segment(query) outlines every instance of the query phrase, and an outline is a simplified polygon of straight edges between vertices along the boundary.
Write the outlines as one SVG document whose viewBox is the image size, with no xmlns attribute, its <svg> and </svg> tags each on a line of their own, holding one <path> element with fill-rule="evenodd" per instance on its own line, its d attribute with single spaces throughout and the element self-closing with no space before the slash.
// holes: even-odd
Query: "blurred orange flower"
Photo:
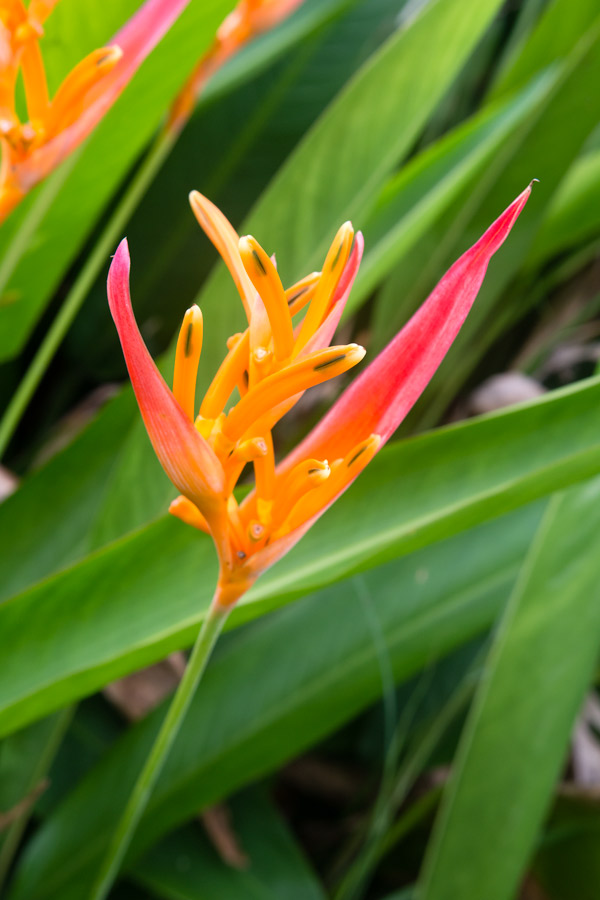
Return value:
<svg viewBox="0 0 600 900">
<path fill-rule="evenodd" d="M 45 177 L 79 146 L 111 107 L 143 61 L 190 0 L 148 0 L 118 33 L 109 46 L 94 51 L 79 63 L 67 76 L 52 99 L 49 95 L 40 41 L 44 34 L 44 24 L 58 0 L 31 0 L 26 8 L 22 0 L 0 0 L 0 141 L 2 152 L 0 171 L 0 222 L 7 216 L 33 186 Z M 19 71 L 23 79 L 27 108 L 28 121 L 21 121 L 16 108 L 15 93 Z"/>
</svg>

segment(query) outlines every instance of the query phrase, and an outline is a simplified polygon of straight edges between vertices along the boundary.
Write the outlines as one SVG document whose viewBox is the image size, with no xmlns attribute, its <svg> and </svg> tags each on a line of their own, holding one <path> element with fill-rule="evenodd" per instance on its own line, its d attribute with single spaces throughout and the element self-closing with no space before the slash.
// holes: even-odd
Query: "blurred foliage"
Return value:
<svg viewBox="0 0 600 900">
<path fill-rule="evenodd" d="M 314 898 L 404 900 L 590 900 L 600 895 L 598 783 L 583 782 L 568 749 L 574 718 L 594 682 L 600 635 L 600 584 L 596 530 L 600 468 L 599 378 L 592 377 L 600 352 L 600 15 L 597 0 L 306 0 L 287 21 L 253 41 L 212 78 L 178 141 L 155 143 L 169 104 L 233 2 L 193 0 L 83 149 L 33 192 L 0 230 L 0 396 L 7 411 L 43 340 L 54 327 L 59 338 L 39 368 L 39 385 L 24 410 L 0 419 L 5 464 L 23 483 L 0 507 L 0 645 L 3 663 L 0 684 L 0 872 L 8 900 L 81 900 L 164 711 L 160 705 L 139 723 L 127 724 L 97 690 L 190 644 L 208 603 L 216 567 L 210 542 L 164 514 L 173 491 L 156 462 L 127 387 L 122 357 L 106 305 L 104 285 L 110 252 L 123 232 L 131 241 L 133 301 L 145 338 L 170 375 L 174 335 L 186 307 L 197 297 L 206 319 L 200 382 L 207 383 L 242 315 L 228 276 L 188 209 L 187 192 L 198 188 L 221 206 L 236 227 L 253 233 L 276 257 L 286 283 L 318 265 L 337 226 L 348 217 L 366 234 L 365 258 L 342 328 L 375 353 L 412 314 L 447 267 L 533 178 L 541 180 L 512 235 L 490 266 L 483 290 L 458 340 L 394 443 L 378 456 L 349 492 L 236 610 L 144 816 L 114 898 Z M 48 29 L 48 65 L 53 85 L 85 51 L 104 42 L 138 4 L 127 0 L 61 0 Z M 224 832 L 249 857 L 245 869 L 225 864 L 197 821 L 200 810 L 222 802 L 230 815 Z M 319 393 L 280 437 L 283 446 L 302 436 L 328 400 Z M 593 727 L 587 752 L 600 759 Z M 488 386 L 503 375 L 501 399 Z"/>
</svg>

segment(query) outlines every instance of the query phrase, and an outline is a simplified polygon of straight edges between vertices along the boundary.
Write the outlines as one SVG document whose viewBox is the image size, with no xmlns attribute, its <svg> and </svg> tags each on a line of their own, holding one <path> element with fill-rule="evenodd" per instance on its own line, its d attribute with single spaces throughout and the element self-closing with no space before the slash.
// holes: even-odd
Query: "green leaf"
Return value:
<svg viewBox="0 0 600 900">
<path fill-rule="evenodd" d="M 137 834 L 134 853 L 146 849 L 171 828 L 250 781 L 275 768 L 343 724 L 371 703 L 381 693 L 380 645 L 373 640 L 361 593 L 351 580 L 313 595 L 224 637 L 196 695 Z M 394 678 L 401 682 L 491 625 L 506 597 L 542 511 L 538 505 L 378 569 L 360 578 L 373 598 L 370 615 L 377 619 Z M 85 878 L 90 876 L 164 714 L 162 706 L 128 732 L 80 784 L 33 838 L 22 860 L 10 900 L 80 899 Z M 470 567 L 462 565 L 468 555 Z"/>
<path fill-rule="evenodd" d="M 594 0 L 579 0 L 575 4 L 568 0 L 555 0 L 549 4 L 525 43 L 515 49 L 514 58 L 498 79 L 489 96 L 495 98 L 507 94 L 522 86 L 540 72 L 556 63 L 566 61 L 574 46 L 579 40 L 593 25 L 598 13 L 598 8 Z"/>
<path fill-rule="evenodd" d="M 570 169 L 557 191 L 533 244 L 526 263 L 528 269 L 540 268 L 552 256 L 573 248 L 579 248 L 588 240 L 597 236 L 600 232 L 600 149 L 596 149 L 581 156 Z"/>
<path fill-rule="evenodd" d="M 600 638 L 600 596 L 597 553 L 589 538 L 600 524 L 600 478 L 555 496 L 547 509 L 490 652 L 487 677 L 481 685 L 464 732 L 456 765 L 425 865 L 420 896 L 425 900 L 456 900 L 478 896 L 491 900 L 510 900 L 514 895 L 531 852 L 564 758 L 572 725 L 594 671 Z"/>
<path fill-rule="evenodd" d="M 365 254 L 347 308 L 348 312 L 360 305 L 395 264 L 409 253 L 411 249 L 450 206 L 465 193 L 465 189 L 501 150 L 545 96 L 551 85 L 551 78 L 536 79 L 515 97 L 498 105 L 485 107 L 482 111 L 412 159 L 384 188 L 373 211 L 365 223 Z"/>
<path fill-rule="evenodd" d="M 114 465 L 115 446 L 119 435 L 128 425 L 135 407 L 132 395 L 124 394 L 108 404 L 101 414 L 76 441 L 55 457 L 42 469 L 30 476 L 17 491 L 0 505 L 0 531 L 6 536 L 4 550 L 0 557 L 0 600 L 10 596 L 82 557 L 90 550 L 89 530 L 102 504 L 106 482 Z"/>
<path fill-rule="evenodd" d="M 199 824 L 181 829 L 160 842 L 131 869 L 131 876 L 134 881 L 167 900 L 230 900 L 247 897 L 256 900 L 325 900 L 325 895 L 315 876 L 311 871 L 299 848 L 277 812 L 262 791 L 253 790 L 228 801 L 227 807 L 232 831 L 248 861 L 248 867 L 238 869 L 224 863 L 203 833 Z"/>
<path fill-rule="evenodd" d="M 290 599 L 499 515 L 566 485 L 596 474 L 600 469 L 600 435 L 596 422 L 600 396 L 600 379 L 593 379 L 531 403 L 385 448 L 350 489 L 287 556 L 259 580 L 235 611 L 234 622 L 258 615 Z M 0 687 L 0 734 L 15 728 L 191 641 L 213 593 L 217 572 L 215 554 L 210 539 L 168 516 L 141 530 L 129 535 L 63 572 L 0 605 L 0 650 L 3 660 L 3 677 Z"/>
<path fill-rule="evenodd" d="M 15 355 L 20 349 L 67 268 L 72 263 L 106 204 L 157 128 L 169 104 L 201 53 L 209 44 L 217 27 L 233 5 L 233 0 L 206 0 L 202 3 L 191 3 L 156 49 L 144 63 L 124 93 L 81 149 L 48 180 L 34 191 L 3 227 L 0 249 L 0 293 L 4 301 L 0 306 L 0 360 Z M 75 23 L 103 22 L 103 1 L 94 0 L 95 15 L 86 4 L 86 15 L 75 17 Z M 74 42 L 78 37 L 78 30 L 73 27 L 67 31 Z M 102 25 L 100 45 L 110 37 Z"/>
</svg>

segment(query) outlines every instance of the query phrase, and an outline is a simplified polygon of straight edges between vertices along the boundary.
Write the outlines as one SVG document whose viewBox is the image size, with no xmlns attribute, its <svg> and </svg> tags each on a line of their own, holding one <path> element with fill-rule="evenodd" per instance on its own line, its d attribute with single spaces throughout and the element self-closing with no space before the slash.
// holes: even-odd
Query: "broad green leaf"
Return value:
<svg viewBox="0 0 600 900">
<path fill-rule="evenodd" d="M 524 564 L 490 653 L 487 677 L 481 685 L 464 732 L 456 765 L 425 865 L 420 895 L 425 900 L 466 900 L 478 895 L 490 900 L 509 900 L 513 897 L 532 850 L 564 758 L 572 725 L 594 671 L 600 640 L 600 592 L 598 576 L 598 556 L 593 538 L 600 523 L 600 479 L 595 479 L 552 498 Z"/>
<path fill-rule="evenodd" d="M 491 625 L 506 597 L 542 511 L 537 505 L 361 576 L 373 600 L 368 618 L 361 590 L 351 580 L 332 587 L 224 637 L 191 707 L 138 832 L 134 853 L 149 847 L 168 830 L 244 784 L 277 767 L 341 725 L 371 703 L 381 693 L 380 644 L 374 641 L 369 619 L 376 618 L 395 680 L 403 681 Z M 161 707 L 128 732 L 78 786 L 34 837 L 22 859 L 10 900 L 38 900 L 59 896 L 64 900 L 80 900 L 84 879 L 89 876 L 164 714 Z M 470 567 L 462 565 L 468 555 Z"/>
<path fill-rule="evenodd" d="M 30 476 L 16 493 L 0 504 L 0 530 L 3 535 L 3 552 L 0 556 L 0 600 L 12 595 L 83 556 L 89 551 L 89 528 L 101 505 L 105 485 L 114 464 L 114 454 L 118 436 L 130 421 L 134 405 L 132 396 L 122 395 L 109 404 L 98 419 L 90 425 L 74 443 L 54 458 L 42 469 Z"/>
<path fill-rule="evenodd" d="M 358 306 L 389 271 L 423 236 L 431 225 L 464 193 L 465 189 L 501 149 L 544 97 L 552 81 L 546 78 L 536 80 L 513 99 L 494 107 L 489 107 L 413 159 L 384 187 L 375 208 L 365 223 L 365 254 L 347 308 L 348 312 Z"/>
<path fill-rule="evenodd" d="M 490 96 L 495 97 L 509 93 L 522 86 L 532 77 L 557 62 L 565 61 L 576 43 L 593 25 L 598 13 L 598 8 L 594 0 L 578 0 L 574 3 L 570 0 L 554 0 L 546 6 L 545 12 L 523 46 L 516 48 L 514 58 L 496 82 Z"/>
<path fill-rule="evenodd" d="M 406 155 L 427 120 L 500 5 L 499 0 L 432 0 L 402 26 L 366 63 L 322 115 L 274 179 L 244 223 L 241 232 L 252 232 L 269 252 L 275 252 L 286 284 L 321 266 L 326 250 L 341 223 L 350 217 L 359 228 L 381 187 L 400 158 Z M 200 363 L 200 378 L 207 384 L 221 362 L 227 336 L 242 327 L 243 312 L 229 276 L 220 265 L 197 300 L 205 318 L 205 334 L 210 335 Z M 125 452 L 107 504 L 107 515 L 115 521 L 115 506 L 131 489 L 132 458 L 139 467 L 145 445 L 138 429 Z M 144 473 L 149 482 L 155 479 L 155 462 L 146 456 Z M 134 528 L 145 521 L 130 515 L 125 527 Z M 154 516 L 156 508 L 149 497 L 147 516 Z"/>
<path fill-rule="evenodd" d="M 600 469 L 600 430 L 596 421 L 600 399 L 600 379 L 593 379 L 531 403 L 385 448 L 350 489 L 287 556 L 259 580 L 235 611 L 234 622 L 258 615 L 293 598 L 492 518 L 566 485 L 596 474 Z M 0 734 L 10 731 L 86 693 L 191 641 L 212 595 L 217 573 L 215 554 L 210 539 L 168 516 L 94 553 L 81 562 L 0 605 L 0 650 L 3 660 L 3 678 L 0 684 Z"/>
<path fill-rule="evenodd" d="M 170 102 L 201 53 L 209 44 L 220 22 L 233 6 L 233 0 L 194 0 L 140 69 L 121 97 L 79 152 L 31 194 L 2 231 L 0 250 L 0 292 L 4 301 L 0 306 L 0 358 L 10 357 L 20 350 L 32 327 L 68 266 L 72 263 L 106 204 L 157 128 Z M 93 0 L 98 8 L 94 20 L 101 22 L 102 2 Z M 99 43 L 110 39 L 109 31 Z"/>
<path fill-rule="evenodd" d="M 169 900 L 229 900 L 246 897 L 261 900 L 325 900 L 325 895 L 315 876 L 311 871 L 298 846 L 277 812 L 262 791 L 253 790 L 240 795 L 227 803 L 233 833 L 248 860 L 247 867 L 238 869 L 224 863 L 203 833 L 200 824 L 182 829 L 169 836 L 152 849 L 131 871 L 131 878 L 154 893 Z"/>
</svg>

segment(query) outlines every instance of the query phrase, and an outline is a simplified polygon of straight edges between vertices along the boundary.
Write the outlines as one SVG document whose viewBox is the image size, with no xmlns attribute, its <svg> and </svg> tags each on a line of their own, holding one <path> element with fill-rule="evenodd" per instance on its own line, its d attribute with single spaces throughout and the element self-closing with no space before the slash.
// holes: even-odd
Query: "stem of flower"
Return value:
<svg viewBox="0 0 600 900">
<path fill-rule="evenodd" d="M 212 652 L 214 646 L 227 618 L 230 607 L 219 602 L 217 592 L 197 637 L 184 674 L 165 717 L 151 751 L 139 776 L 109 845 L 90 895 L 90 900 L 105 900 L 113 883 L 166 760 L 184 719 Z"/>
</svg>

